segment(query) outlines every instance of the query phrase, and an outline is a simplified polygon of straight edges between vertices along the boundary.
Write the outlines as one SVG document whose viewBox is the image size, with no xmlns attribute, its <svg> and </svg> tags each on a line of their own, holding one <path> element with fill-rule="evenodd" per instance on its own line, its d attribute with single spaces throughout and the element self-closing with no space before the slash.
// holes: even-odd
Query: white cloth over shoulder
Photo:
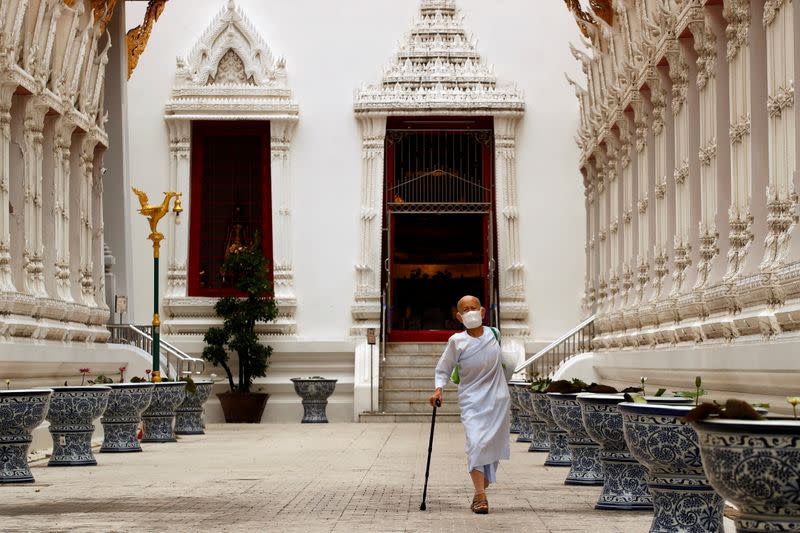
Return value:
<svg viewBox="0 0 800 533">
<path fill-rule="evenodd" d="M 485 326 L 480 337 L 472 337 L 465 331 L 452 335 L 435 369 L 435 387 L 445 387 L 453 370 L 458 363 L 460 382 L 458 389 L 458 399 L 466 437 L 466 449 L 469 471 L 510 457 L 510 433 L 509 420 L 510 396 L 501 361 L 501 348 L 491 329 Z"/>
</svg>

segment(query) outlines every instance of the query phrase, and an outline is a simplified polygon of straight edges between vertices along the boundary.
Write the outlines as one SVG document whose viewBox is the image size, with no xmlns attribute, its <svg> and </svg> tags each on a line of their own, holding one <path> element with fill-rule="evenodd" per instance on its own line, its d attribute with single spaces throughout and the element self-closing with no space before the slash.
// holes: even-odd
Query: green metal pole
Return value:
<svg viewBox="0 0 800 533">
<path fill-rule="evenodd" d="M 157 248 L 154 257 L 154 287 L 153 296 L 154 312 L 152 324 L 152 350 L 153 366 L 152 371 L 153 381 L 160 381 L 160 340 L 159 295 L 159 261 L 158 250 Z"/>
</svg>

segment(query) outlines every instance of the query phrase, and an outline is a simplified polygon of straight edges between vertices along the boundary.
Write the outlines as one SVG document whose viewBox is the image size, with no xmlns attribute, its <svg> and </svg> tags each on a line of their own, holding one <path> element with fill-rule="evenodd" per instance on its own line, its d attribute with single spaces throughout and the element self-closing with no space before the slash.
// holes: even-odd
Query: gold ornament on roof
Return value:
<svg viewBox="0 0 800 533">
<path fill-rule="evenodd" d="M 149 0 L 145 14 L 144 20 L 142 24 L 133 28 L 127 32 L 126 36 L 128 59 L 128 78 L 129 80 L 138 63 L 139 58 L 144 51 L 155 23 L 158 19 L 163 11 L 167 0 Z"/>
</svg>

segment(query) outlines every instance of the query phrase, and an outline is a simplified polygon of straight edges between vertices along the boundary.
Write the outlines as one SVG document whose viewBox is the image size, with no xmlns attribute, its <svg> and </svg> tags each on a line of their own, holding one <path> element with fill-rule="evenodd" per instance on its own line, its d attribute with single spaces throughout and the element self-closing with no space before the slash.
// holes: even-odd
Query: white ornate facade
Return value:
<svg viewBox="0 0 800 533">
<path fill-rule="evenodd" d="M 0 5 L 0 142 L 0 342 L 46 342 L 60 347 L 76 342 L 103 342 L 109 337 L 105 325 L 109 312 L 104 296 L 103 255 L 102 156 L 109 143 L 104 127 L 106 117 L 103 110 L 104 79 L 111 38 L 105 30 L 107 22 L 88 2 L 4 0 Z"/>
<path fill-rule="evenodd" d="M 587 88 L 577 87 L 582 123 L 578 133 L 588 219 L 585 309 L 596 312 L 597 350 L 609 352 L 601 361 L 612 362 L 614 351 L 662 347 L 688 354 L 687 349 L 716 346 L 792 338 L 800 323 L 800 244 L 792 233 L 797 222 L 798 139 L 796 132 L 800 117 L 793 98 L 800 40 L 797 27 L 799 3 L 779 0 L 728 0 L 717 2 L 696 0 L 638 1 L 601 2 L 613 18 L 589 15 L 584 21 L 587 53 L 574 50 L 587 76 Z M 728 361 L 698 354 L 694 365 L 720 368 L 738 364 L 732 347 Z M 765 369 L 786 363 L 785 350 L 776 349 L 774 361 L 760 360 Z"/>
<path fill-rule="evenodd" d="M 296 333 L 294 279 L 291 244 L 291 200 L 290 147 L 299 112 L 288 87 L 284 59 L 274 57 L 268 46 L 242 11 L 230 0 L 215 17 L 185 60 L 179 57 L 171 98 L 166 104 L 165 117 L 169 130 L 169 189 L 180 191 L 190 191 L 191 125 L 193 121 L 214 120 L 269 120 L 271 137 L 272 219 L 274 246 L 273 254 L 275 290 L 280 313 L 276 321 L 264 326 L 263 333 L 289 335 Z M 203 335 L 209 326 L 219 321 L 213 309 L 215 298 L 187 296 L 187 272 L 189 228 L 175 217 L 170 217 L 167 243 L 168 255 L 168 272 L 164 306 L 167 317 L 163 324 L 165 333 L 175 335 Z M 184 204 L 188 214 L 192 208 L 190 200 Z"/>
<path fill-rule="evenodd" d="M 356 281 L 353 335 L 362 336 L 366 327 L 379 328 L 381 292 L 380 282 L 382 265 L 381 236 L 383 206 L 384 150 L 387 116 L 489 116 L 494 118 L 494 132 L 498 259 L 498 281 L 500 285 L 500 328 L 509 339 L 506 349 L 524 351 L 522 343 L 528 334 L 524 263 L 520 254 L 518 217 L 519 213 L 516 167 L 516 145 L 517 127 L 525 109 L 523 94 L 515 86 L 499 84 L 490 66 L 484 63 L 473 39 L 464 29 L 463 16 L 457 8 L 455 0 L 422 0 L 418 19 L 398 51 L 395 60 L 386 68 L 381 84 L 363 87 L 356 95 L 355 112 L 361 126 L 362 140 L 362 165 L 359 260 L 356 266 Z"/>
</svg>

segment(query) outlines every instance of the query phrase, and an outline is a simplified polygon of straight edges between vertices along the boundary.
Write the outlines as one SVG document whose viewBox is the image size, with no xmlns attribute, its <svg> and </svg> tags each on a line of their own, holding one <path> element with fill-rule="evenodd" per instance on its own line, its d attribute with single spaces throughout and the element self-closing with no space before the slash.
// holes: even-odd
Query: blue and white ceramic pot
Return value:
<svg viewBox="0 0 800 533">
<path fill-rule="evenodd" d="M 154 383 L 123 383 L 121 384 L 107 384 L 111 389 L 106 409 L 101 419 L 104 431 L 104 439 L 100 452 L 104 453 L 113 452 L 141 452 L 142 449 L 137 438 L 137 431 L 142 418 L 142 414 L 149 405 L 152 399 Z"/>
<path fill-rule="evenodd" d="M 301 423 L 328 423 L 326 412 L 329 397 L 333 394 L 337 380 L 335 379 L 313 379 L 291 378 L 296 392 L 302 399 L 302 403 L 304 410 L 304 415 Z"/>
<path fill-rule="evenodd" d="M 51 396 L 54 391 L 46 389 L 29 390 L 0 390 L 0 484 L 33 482 L 34 479 L 28 465 L 27 457 L 32 438 L 31 434 L 33 430 L 43 422 L 47 413 Z"/>
<path fill-rule="evenodd" d="M 519 407 L 515 398 L 515 388 L 510 381 L 508 384 L 511 402 L 510 412 L 511 410 L 510 433 L 516 434 L 520 434 Z"/>
<path fill-rule="evenodd" d="M 549 452 L 549 440 L 544 423 L 533 409 L 533 394 L 529 387 L 520 388 L 519 395 L 520 405 L 523 412 L 528 415 L 531 441 L 528 452 Z"/>
<path fill-rule="evenodd" d="M 800 532 L 800 420 L 775 420 L 753 421 L 710 419 L 693 424 L 698 435 L 701 457 L 709 482 L 722 497 L 734 503 L 741 512 L 735 520 L 737 533 L 783 532 Z"/>
<path fill-rule="evenodd" d="M 516 442 L 527 443 L 532 443 L 532 437 L 531 432 L 532 430 L 530 416 L 522 407 L 521 402 L 521 396 L 524 390 L 530 388 L 530 383 L 522 381 L 513 381 L 509 383 L 512 404 L 515 404 L 518 409 L 519 430 Z"/>
<path fill-rule="evenodd" d="M 185 397 L 185 382 L 180 381 L 176 382 L 155 382 L 151 402 L 142 415 L 143 425 L 143 443 L 152 442 L 176 442 L 174 427 L 175 413 L 177 408 L 183 401 Z"/>
<path fill-rule="evenodd" d="M 623 417 L 623 429 L 625 440 L 632 455 L 648 469 L 647 481 L 653 500 L 654 518 L 649 531 L 653 533 L 723 533 L 722 513 L 724 501 L 710 485 L 704 471 L 696 434 L 693 428 L 681 420 L 693 407 L 668 405 L 628 403 L 623 402 L 617 406 Z"/>
<path fill-rule="evenodd" d="M 550 399 L 547 394 L 531 392 L 531 405 L 534 411 L 544 423 L 546 432 L 548 436 L 549 447 L 548 454 L 544 462 L 544 466 L 567 467 L 571 467 L 571 453 L 568 445 L 566 432 L 557 425 L 553 417 L 550 403 Z"/>
<path fill-rule="evenodd" d="M 647 470 L 629 452 L 623 433 L 623 418 L 616 405 L 625 401 L 623 394 L 598 394 L 584 393 L 577 395 L 585 427 L 589 436 L 600 445 L 600 460 L 603 466 L 604 474 L 603 490 L 594 508 L 604 510 L 653 510 L 652 498 L 647 486 L 646 478 Z M 649 397 L 648 402 L 675 404 L 688 404 L 691 400 L 674 397 Z"/>
<path fill-rule="evenodd" d="M 604 481 L 602 464 L 599 459 L 600 446 L 591 439 L 585 429 L 580 406 L 577 400 L 577 393 L 570 394 L 548 393 L 547 395 L 550 399 L 553 418 L 557 425 L 566 432 L 568 445 L 571 453 L 572 464 L 564 484 L 569 485 L 603 485 Z"/>
<path fill-rule="evenodd" d="M 53 442 L 53 451 L 47 466 L 84 466 L 98 464 L 91 450 L 91 441 L 94 430 L 94 420 L 101 416 L 106 408 L 111 389 L 106 386 L 70 386 L 66 387 L 54 387 L 47 416 L 50 425 L 49 429 Z"/>
<path fill-rule="evenodd" d="M 179 435 L 192 435 L 205 434 L 204 430 L 205 426 L 203 418 L 203 407 L 212 392 L 213 381 L 195 381 L 196 390 L 193 392 L 186 391 L 185 398 L 176 411 L 175 433 Z"/>
</svg>

